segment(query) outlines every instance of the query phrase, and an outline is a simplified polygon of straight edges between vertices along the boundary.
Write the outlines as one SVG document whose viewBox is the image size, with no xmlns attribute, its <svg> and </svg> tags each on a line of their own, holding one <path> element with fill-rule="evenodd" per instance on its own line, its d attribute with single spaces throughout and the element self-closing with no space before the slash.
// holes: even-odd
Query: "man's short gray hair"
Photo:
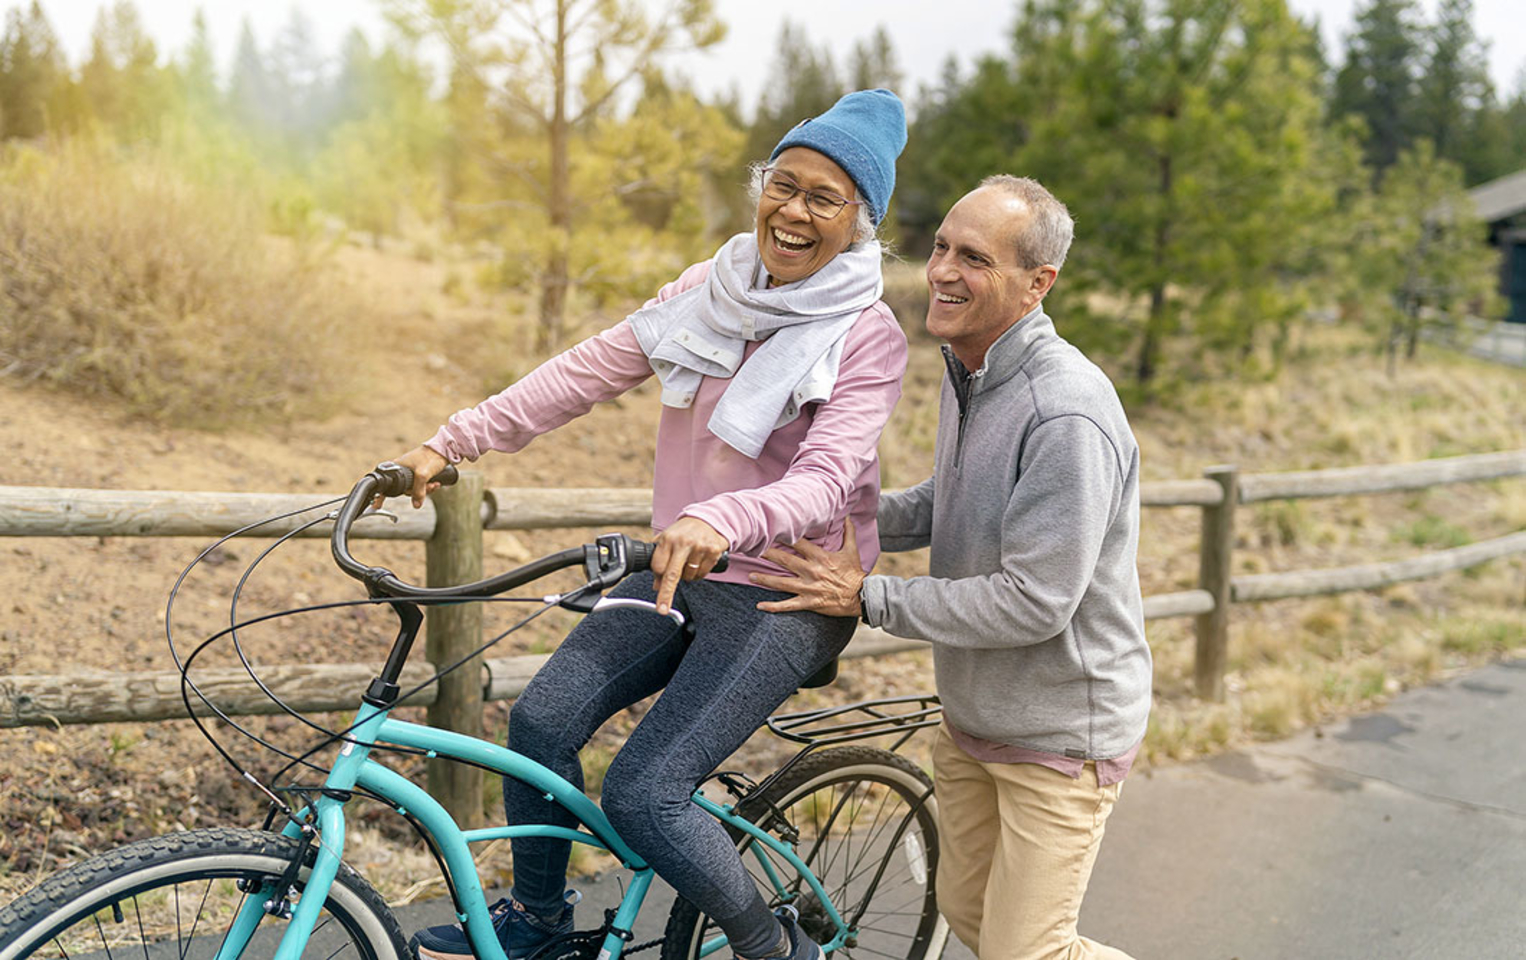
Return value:
<svg viewBox="0 0 1526 960">
<path fill-rule="evenodd" d="M 856 216 L 852 243 L 856 244 L 877 238 L 877 228 L 872 219 L 868 203 L 859 203 L 854 205 Z M 755 210 L 762 196 L 763 179 L 769 164 L 763 161 L 758 161 L 749 165 L 749 182 L 747 188 L 748 197 Z M 848 199 L 859 199 L 859 195 L 855 184 L 855 196 Z"/>
<path fill-rule="evenodd" d="M 979 187 L 998 189 L 1023 201 L 1032 213 L 1028 222 L 1014 239 L 1020 264 L 1027 270 L 1050 264 L 1057 269 L 1063 266 L 1074 235 L 1074 222 L 1065 206 L 1035 179 L 998 173 L 983 179 Z"/>
</svg>

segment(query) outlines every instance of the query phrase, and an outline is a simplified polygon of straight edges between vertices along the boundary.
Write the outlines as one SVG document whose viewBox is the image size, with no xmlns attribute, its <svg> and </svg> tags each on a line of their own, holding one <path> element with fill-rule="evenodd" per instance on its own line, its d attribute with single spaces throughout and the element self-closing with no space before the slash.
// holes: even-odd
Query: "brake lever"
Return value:
<svg viewBox="0 0 1526 960">
<path fill-rule="evenodd" d="M 543 598 L 544 602 L 586 614 L 613 609 L 637 609 L 655 613 L 657 609 L 655 603 L 634 598 L 614 598 L 602 596 L 592 592 L 593 585 L 590 584 L 569 593 L 549 595 Z M 675 608 L 670 608 L 667 615 L 678 627 L 683 627 L 686 622 L 684 615 Z M 597 596 L 597 600 L 591 600 L 590 596 Z"/>
<path fill-rule="evenodd" d="M 401 522 L 399 515 L 390 511 L 372 507 L 367 507 L 355 518 L 355 522 L 373 516 L 380 516 L 391 520 L 395 523 Z M 335 509 L 326 514 L 325 519 L 329 521 L 335 521 L 340 517 L 341 509 Z"/>
<path fill-rule="evenodd" d="M 609 609 L 639 609 L 657 613 L 657 608 L 655 603 L 634 598 L 620 598 L 602 597 L 593 605 L 591 613 Z M 684 616 L 677 608 L 670 607 L 666 615 L 674 621 L 676 625 L 683 627 L 686 621 Z"/>
</svg>

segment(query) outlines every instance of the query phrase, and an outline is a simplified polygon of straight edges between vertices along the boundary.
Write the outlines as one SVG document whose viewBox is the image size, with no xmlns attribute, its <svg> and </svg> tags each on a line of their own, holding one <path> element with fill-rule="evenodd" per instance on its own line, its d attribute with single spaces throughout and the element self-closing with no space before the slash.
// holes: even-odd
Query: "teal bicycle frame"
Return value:
<svg viewBox="0 0 1526 960">
<path fill-rule="evenodd" d="M 344 795 L 358 786 L 382 798 L 400 812 L 411 814 L 427 832 L 442 857 L 458 899 L 459 916 L 478 955 L 485 960 L 507 960 L 493 927 L 469 844 L 496 839 L 533 836 L 559 838 L 605 849 L 634 874 L 603 942 L 600 957 L 616 960 L 633 937 L 632 929 L 655 873 L 617 834 L 597 805 L 575 786 L 542 765 L 504 747 L 474 737 L 389 718 L 387 708 L 364 703 L 310 813 L 318 831 L 315 861 L 274 960 L 296 960 L 301 956 L 336 874 L 343 854 L 345 830 Z M 542 823 L 462 831 L 447 811 L 423 789 L 368 756 L 377 741 L 425 751 L 428 756 L 469 761 L 531 785 L 570 812 L 587 828 L 587 832 Z M 837 932 L 823 947 L 829 952 L 843 946 L 851 932 L 819 881 L 792 846 L 736 814 L 733 805 L 718 805 L 696 791 L 693 801 L 725 824 L 749 835 L 798 871 L 825 909 Z M 237 960 L 266 913 L 265 901 L 284 892 L 266 889 L 247 898 L 215 960 Z M 755 845 L 752 850 L 778 897 L 788 900 L 788 887 L 765 852 Z M 723 934 L 703 944 L 700 955 L 707 956 L 726 946 Z M 302 825 L 292 819 L 282 831 L 287 837 L 301 837 Z"/>
<path fill-rule="evenodd" d="M 316 837 L 315 861 L 275 954 L 275 960 L 299 960 L 338 872 L 344 848 L 346 801 L 357 786 L 414 818 L 435 847 L 456 895 L 457 911 L 479 959 L 508 960 L 497 938 L 469 844 L 503 838 L 551 836 L 607 850 L 634 874 L 601 946 L 600 960 L 617 960 L 632 937 L 632 928 L 655 873 L 618 835 L 597 805 L 576 787 L 539 763 L 503 747 L 466 735 L 388 718 L 397 696 L 397 681 L 422 620 L 416 603 L 454 603 L 492 595 L 570 565 L 582 564 L 590 580 L 585 587 L 559 598 L 560 605 L 586 613 L 594 609 L 600 593 L 633 569 L 647 569 L 652 547 L 612 533 L 599 538 L 595 545 L 564 551 L 494 578 L 449 588 L 408 586 L 385 569 L 364 566 L 348 552 L 348 530 L 377 492 L 394 497 L 412 488 L 412 471 L 388 462 L 360 480 L 337 513 L 331 539 L 334 558 L 344 572 L 367 584 L 370 595 L 397 597 L 402 628 L 381 673 L 368 692 L 313 806 L 290 817 L 282 832 L 291 838 Z M 470 762 L 530 785 L 574 815 L 587 832 L 545 824 L 517 825 L 464 831 L 429 793 L 368 756 L 377 742 L 423 751 L 427 756 Z M 852 934 L 816 876 L 789 845 L 735 814 L 733 807 L 714 804 L 696 791 L 693 801 L 727 825 L 756 839 L 753 851 L 779 900 L 789 901 L 789 891 L 764 848 L 798 871 L 820 902 L 837 931 L 825 948 L 830 951 L 842 946 Z M 287 892 L 269 885 L 247 897 L 214 960 L 238 960 L 267 911 L 268 902 L 288 903 Z M 727 944 L 723 934 L 702 945 L 701 957 L 716 952 Z"/>
</svg>

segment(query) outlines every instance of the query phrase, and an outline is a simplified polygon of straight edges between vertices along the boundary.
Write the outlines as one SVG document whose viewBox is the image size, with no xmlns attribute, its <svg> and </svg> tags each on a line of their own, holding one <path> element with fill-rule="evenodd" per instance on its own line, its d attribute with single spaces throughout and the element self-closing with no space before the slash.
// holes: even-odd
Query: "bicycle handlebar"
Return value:
<svg viewBox="0 0 1526 960">
<path fill-rule="evenodd" d="M 336 515 L 330 546 L 337 565 L 347 574 L 365 584 L 371 596 L 430 602 L 445 602 L 493 596 L 541 578 L 560 569 L 583 564 L 589 582 L 577 592 L 590 606 L 598 594 L 629 574 L 650 570 L 655 544 L 618 534 L 602 534 L 595 542 L 551 554 L 504 573 L 467 584 L 447 587 L 428 587 L 407 583 L 385 568 L 365 565 L 354 558 L 347 547 L 350 528 L 376 496 L 402 496 L 412 490 L 414 478 L 412 469 L 388 460 L 359 480 Z M 449 465 L 431 480 L 450 486 L 459 478 L 455 467 Z M 711 572 L 723 572 L 729 564 L 729 553 L 723 553 Z M 581 610 L 585 604 L 563 603 Z"/>
<path fill-rule="evenodd" d="M 406 465 L 390 461 L 384 461 L 377 466 L 373 474 L 378 477 L 378 488 L 375 492 L 385 497 L 395 497 L 408 495 L 412 489 L 415 477 L 412 469 Z M 459 480 L 459 472 L 455 465 L 447 464 L 440 472 L 431 478 L 431 482 L 437 482 L 444 486 L 454 485 Z"/>
</svg>

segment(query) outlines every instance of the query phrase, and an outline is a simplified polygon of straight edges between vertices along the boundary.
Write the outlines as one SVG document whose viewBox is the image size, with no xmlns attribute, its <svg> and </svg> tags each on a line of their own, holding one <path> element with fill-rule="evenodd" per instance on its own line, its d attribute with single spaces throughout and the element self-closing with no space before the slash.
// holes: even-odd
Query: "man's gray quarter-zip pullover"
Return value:
<svg viewBox="0 0 1526 960">
<path fill-rule="evenodd" d="M 1041 308 L 1036 308 L 993 343 L 980 370 L 970 373 L 945 346 L 948 376 L 943 384 L 933 477 L 912 489 L 882 497 L 878 515 L 882 550 L 908 550 L 931 545 L 929 575 L 910 579 L 870 575 L 862 590 L 868 620 L 895 635 L 933 640 L 938 690 L 949 719 L 957 729 L 983 739 L 1088 759 L 1110 759 L 1124 754 L 1142 738 L 1149 713 L 1152 663 L 1144 632 L 1137 568 L 1139 453 L 1116 392 L 1104 373 L 1061 337 Z"/>
</svg>

